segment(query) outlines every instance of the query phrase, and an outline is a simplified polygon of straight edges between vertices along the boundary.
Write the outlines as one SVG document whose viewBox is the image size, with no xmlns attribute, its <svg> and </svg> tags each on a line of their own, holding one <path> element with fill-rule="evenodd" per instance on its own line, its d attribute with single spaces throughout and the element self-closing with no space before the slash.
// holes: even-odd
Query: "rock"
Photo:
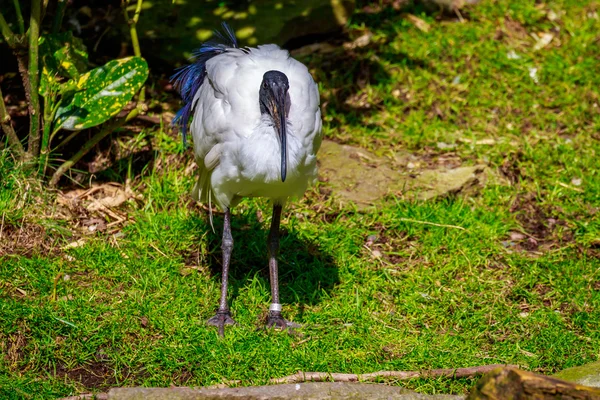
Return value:
<svg viewBox="0 0 600 400">
<path fill-rule="evenodd" d="M 287 400 L 295 399 L 326 400 L 359 399 L 382 400 L 454 400 L 464 399 L 464 396 L 442 395 L 426 395 L 413 392 L 406 389 L 379 384 L 366 384 L 337 382 L 333 383 L 309 383 L 275 385 L 267 386 L 213 389 L 203 388 L 198 389 L 186 388 L 121 388 L 111 389 L 108 394 L 108 400 L 216 400 L 220 399 L 243 400 L 255 400 L 274 399 Z"/>
<path fill-rule="evenodd" d="M 417 199 L 424 200 L 459 193 L 470 193 L 485 185 L 490 170 L 482 165 L 471 166 L 448 169 L 442 166 L 432 169 L 424 169 L 419 167 L 419 163 L 413 155 L 407 153 L 396 157 L 396 161 L 377 156 L 366 150 L 325 140 L 319 153 L 319 164 L 321 179 L 325 185 L 332 189 L 332 194 L 343 203 L 353 202 L 359 208 L 364 208 L 375 204 L 389 195 L 394 195 L 409 199 Z M 404 164 L 399 166 L 394 164 Z"/>
<path fill-rule="evenodd" d="M 159 59 L 168 65 L 178 62 L 184 62 L 201 43 L 211 38 L 213 30 L 220 28 L 221 22 L 227 22 L 235 31 L 241 46 L 271 43 L 282 45 L 293 39 L 310 35 L 328 34 L 340 30 L 348 21 L 355 7 L 355 0 L 308 0 L 293 2 L 274 0 L 260 0 L 228 2 L 208 1 L 158 0 L 145 4 L 149 8 L 142 11 L 138 24 L 138 32 L 144 58 Z M 122 34 L 129 38 L 128 27 L 122 26 Z"/>
<path fill-rule="evenodd" d="M 560 398 L 567 399 L 574 399 L 585 400 L 600 399 L 600 389 L 582 385 L 551 377 L 520 370 L 516 368 L 499 368 L 482 377 L 477 383 L 468 396 L 467 400 L 510 400 L 514 399 L 529 400 L 548 400 Z"/>
<path fill-rule="evenodd" d="M 419 192 L 417 197 L 423 200 L 446 195 L 471 192 L 479 186 L 485 183 L 485 166 L 480 165 L 474 166 L 460 167 L 448 170 L 428 170 L 424 172 L 416 178 L 415 189 L 422 188 Z"/>
<path fill-rule="evenodd" d="M 566 369 L 554 375 L 554 377 L 583 385 L 600 388 L 600 360 L 595 362 L 589 363 L 582 366 L 574 367 Z"/>
</svg>

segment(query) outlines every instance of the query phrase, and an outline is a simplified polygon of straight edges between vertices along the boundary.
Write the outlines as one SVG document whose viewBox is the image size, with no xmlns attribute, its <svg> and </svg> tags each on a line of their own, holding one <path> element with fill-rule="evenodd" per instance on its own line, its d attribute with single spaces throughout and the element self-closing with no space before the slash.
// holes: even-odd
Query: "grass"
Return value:
<svg viewBox="0 0 600 400">
<path fill-rule="evenodd" d="M 600 358 L 600 228 L 596 221 L 600 203 L 600 181 L 597 168 L 600 120 L 597 63 L 600 52 L 598 3 L 566 0 L 537 5 L 534 1 L 488 1 L 469 10 L 465 24 L 410 10 L 430 24 L 430 32 L 422 32 L 391 8 L 374 14 L 357 12 L 349 31 L 353 38 L 372 31 L 370 45 L 343 53 L 303 58 L 320 82 L 325 110 L 325 135 L 338 141 L 359 145 L 386 156 L 406 149 L 433 162 L 447 156 L 458 157 L 464 166 L 484 162 L 502 177 L 475 196 L 413 203 L 397 197 L 363 212 L 339 205 L 317 188 L 287 209 L 281 246 L 281 289 L 285 315 L 304 325 L 297 336 L 262 329 L 270 297 L 266 249 L 269 208 L 264 201 L 244 201 L 235 211 L 233 222 L 235 244 L 230 299 L 237 327 L 227 329 L 224 341 L 203 322 L 215 312 L 219 293 L 220 239 L 211 230 L 204 212 L 187 197 L 194 177 L 183 172 L 190 159 L 181 155 L 179 140 L 160 131 L 148 132 L 159 150 L 155 162 L 135 178 L 135 191 L 143 195 L 143 201 L 130 201 L 120 209 L 130 218 L 122 230 L 84 235 L 69 221 L 42 217 L 59 206 L 15 167 L 5 152 L 0 153 L 0 208 L 4 234 L 33 236 L 0 253 L 0 398 L 49 398 L 122 386 L 199 386 L 219 384 L 258 385 L 299 370 L 361 373 L 383 370 L 410 370 L 507 363 L 548 374 Z M 426 393 L 466 393 L 474 380 L 435 379 L 391 382 Z M 549 31 L 555 35 L 549 46 L 534 52 L 532 34 Z M 459 226 L 464 230 L 415 223 L 411 220 Z M 85 245 L 64 250 L 65 244 L 84 237 Z M 537 68 L 537 84 L 530 76 L 530 68 Z M 372 245 L 366 243 L 370 235 L 378 237 Z M 217 233 L 223 220 L 216 216 Z M 550 9 L 559 19 L 549 20 Z M 512 50 L 521 58 L 508 58 Z"/>
</svg>

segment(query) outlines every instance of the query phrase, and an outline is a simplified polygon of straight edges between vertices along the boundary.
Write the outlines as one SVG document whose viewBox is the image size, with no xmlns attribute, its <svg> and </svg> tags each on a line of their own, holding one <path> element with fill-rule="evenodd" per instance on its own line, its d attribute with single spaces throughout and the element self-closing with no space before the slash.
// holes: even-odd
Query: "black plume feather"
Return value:
<svg viewBox="0 0 600 400">
<path fill-rule="evenodd" d="M 192 53 L 192 63 L 186 66 L 179 68 L 171 78 L 174 87 L 181 95 L 183 102 L 183 106 L 177 113 L 171 124 L 181 126 L 184 148 L 187 146 L 187 126 L 195 107 L 194 97 L 201 86 L 206 75 L 206 62 L 213 57 L 226 52 L 228 48 L 238 48 L 237 40 L 233 31 L 227 23 L 223 22 L 222 25 L 223 33 L 218 31 L 214 31 L 215 39 L 207 42 L 202 45 Z"/>
</svg>

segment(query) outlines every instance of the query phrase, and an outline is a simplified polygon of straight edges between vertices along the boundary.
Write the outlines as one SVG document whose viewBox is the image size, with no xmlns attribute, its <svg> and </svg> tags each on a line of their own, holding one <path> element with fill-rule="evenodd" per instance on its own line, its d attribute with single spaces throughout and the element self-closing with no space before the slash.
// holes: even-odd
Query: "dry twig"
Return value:
<svg viewBox="0 0 600 400">
<path fill-rule="evenodd" d="M 380 371 L 371 373 L 363 374 L 331 373 L 323 372 L 306 372 L 300 371 L 295 374 L 280 378 L 271 379 L 269 383 L 276 384 L 285 384 L 306 382 L 310 381 L 315 382 L 323 382 L 327 381 L 340 382 L 346 382 L 373 381 L 382 378 L 392 378 L 396 380 L 405 380 L 419 378 L 435 378 L 439 377 L 454 378 L 471 378 L 477 376 L 482 375 L 500 367 L 512 367 L 517 368 L 517 366 L 512 365 L 492 364 L 494 365 L 474 366 L 474 367 L 450 369 L 438 369 L 418 371 Z"/>
</svg>

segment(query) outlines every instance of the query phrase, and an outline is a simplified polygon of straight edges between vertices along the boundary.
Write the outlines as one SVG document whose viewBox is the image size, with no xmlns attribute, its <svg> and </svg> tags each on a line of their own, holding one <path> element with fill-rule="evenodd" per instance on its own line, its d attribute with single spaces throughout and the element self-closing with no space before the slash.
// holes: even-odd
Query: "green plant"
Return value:
<svg viewBox="0 0 600 400">
<path fill-rule="evenodd" d="M 45 174 L 51 154 L 65 145 L 82 130 L 105 124 L 77 153 L 57 167 L 50 179 L 50 185 L 55 186 L 62 175 L 96 145 L 101 140 L 117 128 L 143 111 L 144 94 L 143 87 L 148 75 L 148 67 L 140 52 L 137 37 L 136 26 L 143 0 L 137 0 L 135 15 L 129 22 L 135 56 L 111 61 L 102 66 L 89 70 L 87 52 L 81 40 L 73 36 L 72 32 L 59 32 L 67 2 L 58 0 L 51 33 L 41 33 L 40 28 L 45 11 L 40 0 L 31 0 L 30 28 L 26 32 L 19 4 L 15 0 L 15 11 L 19 32 L 14 33 L 0 11 L 0 29 L 5 40 L 16 56 L 27 98 L 30 120 L 27 149 L 24 147 L 12 126 L 4 102 L 0 100 L 0 121 L 13 153 L 17 159 L 37 164 L 39 171 Z M 139 90 L 138 104 L 125 117 L 114 119 L 127 105 Z M 51 143 L 61 129 L 74 132 L 53 147 Z M 123 1 L 122 5 L 127 17 L 128 1 Z M 39 100 L 40 95 L 42 99 L 41 106 Z"/>
</svg>

